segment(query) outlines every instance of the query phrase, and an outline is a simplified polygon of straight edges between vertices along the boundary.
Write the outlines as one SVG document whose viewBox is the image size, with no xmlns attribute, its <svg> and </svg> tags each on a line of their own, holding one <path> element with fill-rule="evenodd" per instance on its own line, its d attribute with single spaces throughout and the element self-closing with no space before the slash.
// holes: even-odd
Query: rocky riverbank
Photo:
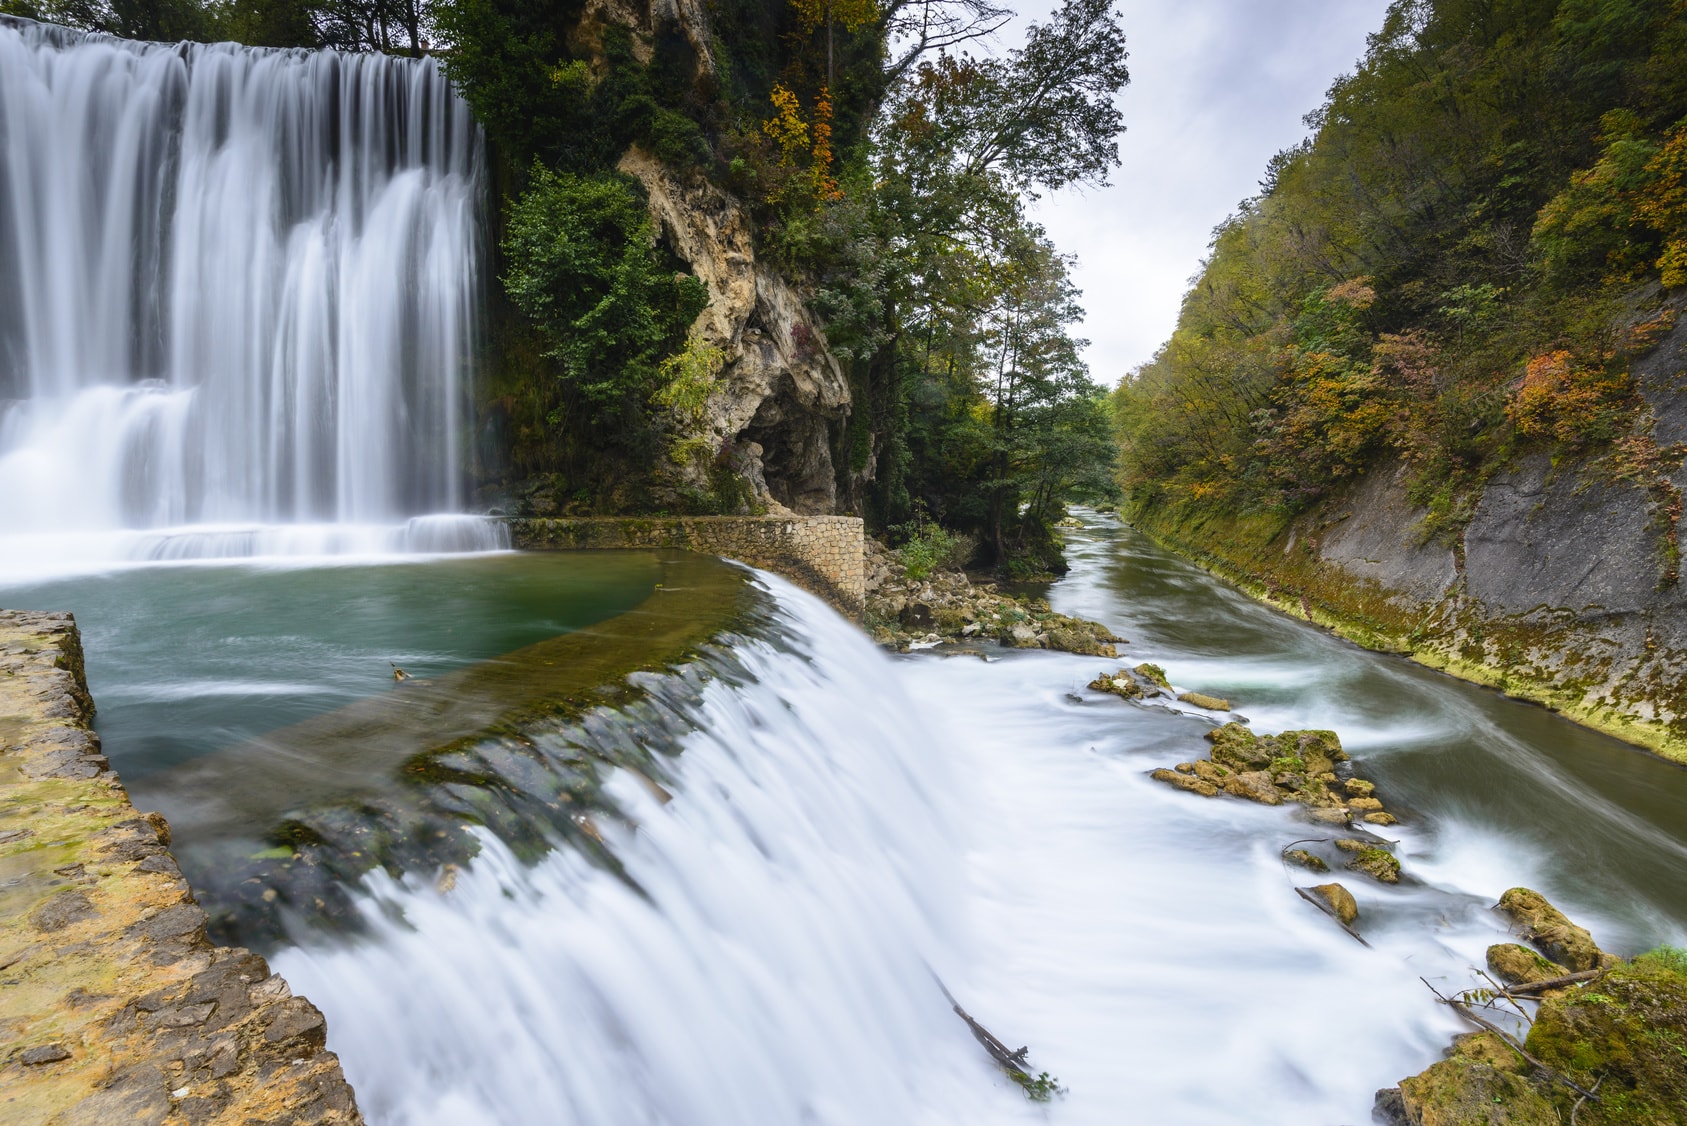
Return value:
<svg viewBox="0 0 1687 1126">
<path fill-rule="evenodd" d="M 975 582 L 958 569 L 914 574 L 897 553 L 869 537 L 866 541 L 864 624 L 876 644 L 901 652 L 944 645 L 990 645 L 1023 649 L 1043 649 L 1114 658 L 1124 641 L 1102 624 L 1055 613 L 1044 599 L 1018 597 L 1002 592 L 995 582 Z"/>
<path fill-rule="evenodd" d="M 324 1017 L 253 953 L 210 943 L 205 918 L 168 850 L 169 828 L 159 815 L 138 815 L 89 726 L 93 708 L 85 684 L 79 635 L 70 616 L 0 610 L 0 963 L 0 1119 L 15 1125 L 314 1123 L 348 1126 L 363 1121 L 335 1054 L 326 1051 Z"/>
<path fill-rule="evenodd" d="M 1624 961 L 1600 950 L 1590 935 L 1531 889 L 1507 890 L 1496 907 L 1524 943 L 1495 944 L 1486 951 L 1487 970 L 1467 990 L 1443 999 L 1480 1030 L 1457 1037 L 1442 1061 L 1378 1094 L 1376 1119 L 1394 1126 L 1676 1126 L 1687 1121 L 1687 951 L 1664 948 Z"/>
</svg>

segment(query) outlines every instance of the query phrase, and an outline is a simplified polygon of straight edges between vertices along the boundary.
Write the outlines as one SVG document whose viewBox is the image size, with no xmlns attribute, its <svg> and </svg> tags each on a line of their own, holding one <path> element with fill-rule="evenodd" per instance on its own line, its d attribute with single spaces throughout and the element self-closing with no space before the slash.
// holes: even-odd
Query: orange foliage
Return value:
<svg viewBox="0 0 1687 1126">
<path fill-rule="evenodd" d="M 1525 374 L 1506 410 L 1509 417 L 1523 435 L 1534 438 L 1550 438 L 1571 446 L 1615 438 L 1622 428 L 1633 394 L 1632 382 L 1626 372 L 1613 373 L 1603 366 L 1587 367 L 1580 365 L 1569 351 L 1561 350 L 1534 356 L 1526 365 Z"/>
</svg>

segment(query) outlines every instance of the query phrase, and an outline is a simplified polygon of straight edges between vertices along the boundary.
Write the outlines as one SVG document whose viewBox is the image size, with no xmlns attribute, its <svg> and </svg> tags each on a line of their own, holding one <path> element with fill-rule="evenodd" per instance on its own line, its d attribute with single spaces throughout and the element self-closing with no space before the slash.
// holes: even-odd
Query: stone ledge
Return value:
<svg viewBox="0 0 1687 1126">
<path fill-rule="evenodd" d="M 0 1046 L 0 1120 L 19 1126 L 78 1126 L 82 1124 L 354 1124 L 363 1122 L 336 1056 L 326 1050 L 323 1015 L 250 951 L 214 946 L 205 935 L 206 919 L 168 850 L 169 828 L 157 814 L 137 815 L 88 722 L 94 710 L 86 688 L 79 635 L 71 615 L 0 610 Z"/>
<path fill-rule="evenodd" d="M 513 546 L 526 550 L 551 550 L 680 548 L 731 558 L 776 572 L 823 598 L 851 617 L 860 618 L 865 602 L 865 542 L 863 521 L 856 516 L 785 516 L 517 518 L 506 518 Z"/>
</svg>

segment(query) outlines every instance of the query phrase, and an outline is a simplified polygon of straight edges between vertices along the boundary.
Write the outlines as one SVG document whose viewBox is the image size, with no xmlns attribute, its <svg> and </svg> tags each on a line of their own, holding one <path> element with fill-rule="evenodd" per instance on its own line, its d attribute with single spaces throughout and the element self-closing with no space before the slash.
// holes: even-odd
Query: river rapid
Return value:
<svg viewBox="0 0 1687 1126">
<path fill-rule="evenodd" d="M 1407 877 L 1397 888 L 1338 873 L 1360 902 L 1361 946 L 1293 892 L 1318 880 L 1278 859 L 1295 838 L 1327 835 L 1280 809 L 1186 795 L 1149 780 L 1147 770 L 1201 755 L 1212 718 L 1116 700 L 1082 688 L 1107 662 L 1052 653 L 991 651 L 991 656 L 885 655 L 815 599 L 765 574 L 774 625 L 735 647 L 737 670 L 705 688 L 663 804 L 651 788 L 623 775 L 609 785 L 625 816 L 602 827 L 621 877 L 565 848 L 523 865 L 492 838 L 464 872 L 365 880 L 366 937 L 350 942 L 313 939 L 278 952 L 276 967 L 329 1015 L 330 1037 L 371 1121 L 391 1123 L 811 1123 L 944 1122 L 1367 1123 L 1374 1091 L 1430 1064 L 1460 1026 L 1418 979 L 1462 989 L 1505 929 L 1487 907 L 1512 884 L 1536 886 L 1621 953 L 1687 936 L 1681 808 L 1687 773 L 1530 707 L 1350 645 L 1254 604 L 1115 523 L 1095 517 L 1070 543 L 1073 572 L 1049 593 L 1056 609 L 1098 619 L 1131 639 L 1127 662 L 1158 661 L 1177 686 L 1227 694 L 1259 731 L 1332 726 L 1404 822 L 1394 832 Z M 993 1068 L 944 998 L 943 989 L 1068 1090 L 1051 1104 L 1033 1104 Z"/>
</svg>

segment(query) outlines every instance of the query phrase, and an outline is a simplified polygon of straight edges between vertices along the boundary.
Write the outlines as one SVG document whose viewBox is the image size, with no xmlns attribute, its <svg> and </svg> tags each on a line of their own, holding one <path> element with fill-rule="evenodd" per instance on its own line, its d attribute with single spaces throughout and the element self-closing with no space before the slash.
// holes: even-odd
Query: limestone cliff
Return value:
<svg viewBox="0 0 1687 1126">
<path fill-rule="evenodd" d="M 850 389 L 820 327 L 789 280 L 757 258 L 751 225 L 743 205 L 698 174 L 679 174 L 635 147 L 620 161 L 620 170 L 637 178 L 647 191 L 652 219 L 671 248 L 709 288 L 710 302 L 697 321 L 693 333 L 724 355 L 720 387 L 708 400 L 700 436 L 713 448 L 735 451 L 735 467 L 776 512 L 781 506 L 807 515 L 833 512 L 838 498 L 828 428 L 850 408 Z"/>
<path fill-rule="evenodd" d="M 1641 454 L 1582 456 L 1536 452 L 1517 459 L 1487 482 L 1461 535 L 1446 543 L 1425 536 L 1422 512 L 1407 499 L 1405 467 L 1392 458 L 1382 461 L 1345 492 L 1282 526 L 1165 511 L 1143 511 L 1134 517 L 1143 528 L 1284 606 L 1373 646 L 1404 651 L 1419 661 L 1548 705 L 1579 721 L 1687 762 L 1687 593 L 1681 588 L 1676 527 L 1687 469 L 1687 316 L 1632 369 L 1649 408 L 1650 442 Z"/>
</svg>

